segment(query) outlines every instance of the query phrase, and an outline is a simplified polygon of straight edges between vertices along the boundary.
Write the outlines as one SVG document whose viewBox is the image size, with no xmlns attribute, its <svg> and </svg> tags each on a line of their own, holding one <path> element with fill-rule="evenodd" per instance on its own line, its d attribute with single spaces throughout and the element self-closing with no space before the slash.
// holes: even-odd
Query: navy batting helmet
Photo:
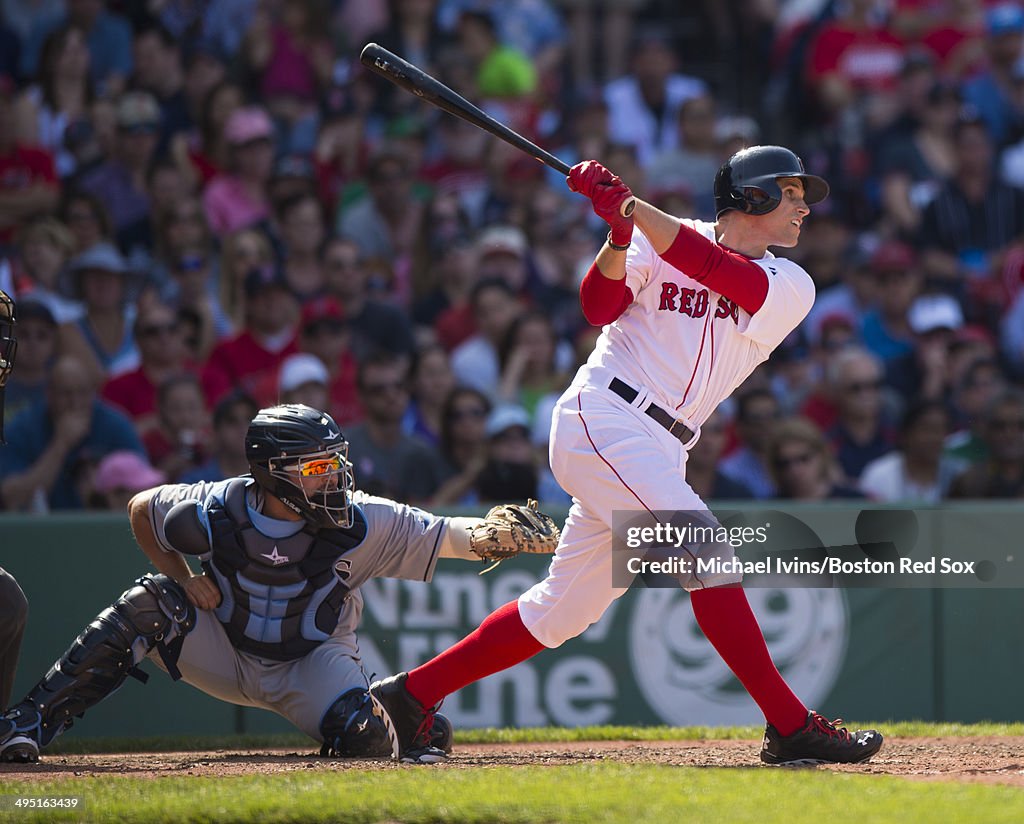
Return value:
<svg viewBox="0 0 1024 824">
<path fill-rule="evenodd" d="M 352 525 L 351 493 L 355 490 L 351 464 L 348 460 L 348 444 L 331 415 L 301 404 L 284 404 L 260 410 L 248 428 L 245 441 L 246 456 L 254 479 L 263 489 L 279 498 L 294 511 L 317 526 L 346 528 Z"/>
<path fill-rule="evenodd" d="M 823 200 L 829 194 L 829 187 L 824 179 L 806 173 L 801 159 L 791 150 L 778 146 L 753 146 L 737 152 L 719 169 L 714 182 L 714 191 L 716 215 L 720 216 L 728 210 L 736 210 L 753 215 L 764 215 L 774 210 L 781 203 L 782 193 L 776 179 L 784 177 L 794 177 L 802 180 L 804 187 L 804 200 L 809 205 Z"/>
</svg>

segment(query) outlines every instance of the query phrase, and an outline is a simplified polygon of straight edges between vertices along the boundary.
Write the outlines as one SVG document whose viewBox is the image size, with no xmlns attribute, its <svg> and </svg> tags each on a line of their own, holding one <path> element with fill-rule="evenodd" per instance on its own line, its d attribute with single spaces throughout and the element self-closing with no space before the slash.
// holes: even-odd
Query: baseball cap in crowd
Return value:
<svg viewBox="0 0 1024 824">
<path fill-rule="evenodd" d="M 752 117 L 728 115 L 719 117 L 715 122 L 714 135 L 716 142 L 723 143 L 736 139 L 740 139 L 751 145 L 757 144 L 760 139 L 760 127 Z"/>
<path fill-rule="evenodd" d="M 941 294 L 919 296 L 911 306 L 908 313 L 908 323 L 913 332 L 917 334 L 924 334 L 940 329 L 957 330 L 963 326 L 964 320 L 961 308 L 958 302 L 952 296 Z"/>
<path fill-rule="evenodd" d="M 93 486 L 98 492 L 105 493 L 120 489 L 135 493 L 166 483 L 166 474 L 151 466 L 139 453 L 125 450 L 120 450 L 108 454 L 100 462 L 93 476 Z"/>
<path fill-rule="evenodd" d="M 18 322 L 22 323 L 29 320 L 39 320 L 52 327 L 56 327 L 57 323 L 54 314 L 47 304 L 37 298 L 30 296 L 19 299 L 16 304 L 16 317 Z"/>
<path fill-rule="evenodd" d="M 1006 2 L 991 7 L 986 13 L 986 26 L 989 34 L 995 36 L 1006 34 L 1012 34 L 1024 32 L 1024 10 L 1017 2 Z"/>
<path fill-rule="evenodd" d="M 308 383 L 327 385 L 329 381 L 328 371 L 320 359 L 310 353 L 297 353 L 286 358 L 281 365 L 278 381 L 278 388 L 280 393 L 288 393 Z"/>
<path fill-rule="evenodd" d="M 333 296 L 328 295 L 309 299 L 302 306 L 301 321 L 302 327 L 311 327 L 323 323 L 332 323 L 339 326 L 345 324 L 346 320 L 341 302 Z"/>
<path fill-rule="evenodd" d="M 235 110 L 230 116 L 225 126 L 224 137 L 229 144 L 239 145 L 266 139 L 271 139 L 274 134 L 274 125 L 266 111 L 260 107 L 248 106 Z"/>
<path fill-rule="evenodd" d="M 246 297 L 252 297 L 272 289 L 279 289 L 291 293 L 291 288 L 281 267 L 273 263 L 252 268 L 245 277 L 243 283 L 243 290 Z"/>
<path fill-rule="evenodd" d="M 522 230 L 514 226 L 506 225 L 496 225 L 484 229 L 477 238 L 477 248 L 481 257 L 492 254 L 510 254 L 516 257 L 524 257 L 527 251 L 528 243 L 525 235 Z"/>
<path fill-rule="evenodd" d="M 69 268 L 72 273 L 76 273 L 87 270 L 99 270 L 124 274 L 129 270 L 126 261 L 117 249 L 110 242 L 100 242 L 87 249 L 74 258 L 70 263 Z"/>
<path fill-rule="evenodd" d="M 492 410 L 485 424 L 485 435 L 489 438 L 495 437 L 514 427 L 520 427 L 529 433 L 530 427 L 530 418 L 528 412 L 520 406 L 512 405 L 501 405 Z"/>
<path fill-rule="evenodd" d="M 870 268 L 876 270 L 904 270 L 912 268 L 916 265 L 917 259 L 914 250 L 906 243 L 896 240 L 889 240 L 881 243 L 872 254 L 869 260 Z"/>
<path fill-rule="evenodd" d="M 117 105 L 116 118 L 118 129 L 129 132 L 154 132 L 158 130 L 161 122 L 161 113 L 158 101 L 153 95 L 147 92 L 134 91 L 124 93 L 120 98 Z"/>
</svg>

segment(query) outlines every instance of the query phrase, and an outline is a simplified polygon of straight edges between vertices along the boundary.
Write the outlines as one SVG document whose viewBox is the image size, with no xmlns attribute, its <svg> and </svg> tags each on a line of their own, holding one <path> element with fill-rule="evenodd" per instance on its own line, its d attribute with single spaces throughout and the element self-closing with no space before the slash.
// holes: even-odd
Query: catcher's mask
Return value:
<svg viewBox="0 0 1024 824">
<path fill-rule="evenodd" d="M 3 432 L 3 396 L 6 383 L 13 369 L 17 347 L 17 342 L 14 332 L 15 320 L 15 305 L 13 299 L 0 289 L 0 443 L 5 443 Z"/>
<path fill-rule="evenodd" d="M 791 150 L 778 146 L 753 146 L 739 151 L 723 164 L 716 176 L 714 183 L 715 208 L 717 217 L 730 210 L 735 210 L 752 215 L 764 215 L 774 210 L 781 202 L 782 192 L 777 180 L 784 177 L 799 178 L 804 184 L 804 203 L 811 205 L 823 200 L 829 194 L 829 186 L 824 179 L 807 173 L 800 158 Z"/>
<path fill-rule="evenodd" d="M 331 415 L 301 404 L 286 404 L 260 410 L 249 426 L 246 437 L 246 456 L 254 479 L 266 491 L 281 499 L 288 506 L 316 526 L 331 528 L 347 528 L 353 523 L 351 495 L 354 490 L 352 466 L 347 457 L 348 444 Z"/>
</svg>

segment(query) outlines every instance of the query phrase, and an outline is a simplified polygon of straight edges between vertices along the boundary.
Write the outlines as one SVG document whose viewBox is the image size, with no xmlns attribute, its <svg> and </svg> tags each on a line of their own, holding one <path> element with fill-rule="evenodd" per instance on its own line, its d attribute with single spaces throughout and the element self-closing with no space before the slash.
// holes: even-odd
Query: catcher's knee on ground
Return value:
<svg viewBox="0 0 1024 824">
<path fill-rule="evenodd" d="M 337 699 L 326 712 L 320 726 L 322 741 L 321 755 L 336 757 L 391 757 L 392 747 L 383 720 L 373 713 L 367 690 L 362 688 L 353 688 Z M 435 714 L 430 736 L 430 744 L 450 754 L 454 736 L 451 721 L 439 714 Z"/>
<path fill-rule="evenodd" d="M 373 713 L 373 706 L 366 689 L 357 687 L 348 691 L 338 698 L 326 711 L 320 725 L 320 730 L 323 743 L 320 755 L 339 757 L 389 757 L 393 751 L 383 720 Z"/>
<path fill-rule="evenodd" d="M 118 689 L 130 674 L 146 679 L 135 667 L 150 650 L 158 649 L 173 678 L 177 671 L 175 663 L 182 642 L 195 624 L 196 613 L 183 588 L 166 575 L 147 575 L 142 577 L 113 604 L 98 615 L 19 705 L 12 710 L 18 731 L 33 735 L 42 747 L 71 725 L 73 717 L 78 716 Z"/>
</svg>

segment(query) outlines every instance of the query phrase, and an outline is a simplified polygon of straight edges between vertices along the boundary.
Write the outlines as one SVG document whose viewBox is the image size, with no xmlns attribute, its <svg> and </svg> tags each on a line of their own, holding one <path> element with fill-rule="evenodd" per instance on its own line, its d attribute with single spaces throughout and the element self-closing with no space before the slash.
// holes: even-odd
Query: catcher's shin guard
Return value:
<svg viewBox="0 0 1024 824">
<path fill-rule="evenodd" d="M 144 681 L 148 678 L 135 667 L 155 647 L 174 678 L 181 678 L 175 664 L 183 640 L 195 625 L 196 612 L 182 587 L 166 575 L 146 575 L 136 580 L 135 585 L 90 623 L 23 701 L 2 717 L 15 725 L 6 737 L 32 738 L 40 747 L 45 746 L 72 724 L 73 716 L 81 717 L 84 712 L 118 689 L 130 673 Z M 6 745 L 0 739 L 0 758 Z"/>
</svg>

